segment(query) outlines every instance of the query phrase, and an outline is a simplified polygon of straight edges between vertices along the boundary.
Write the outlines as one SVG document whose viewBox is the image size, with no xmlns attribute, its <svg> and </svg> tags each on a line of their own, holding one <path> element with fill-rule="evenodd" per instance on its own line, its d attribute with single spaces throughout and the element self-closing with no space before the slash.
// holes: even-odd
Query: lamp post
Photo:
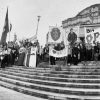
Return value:
<svg viewBox="0 0 100 100">
<path fill-rule="evenodd" d="M 38 33 L 38 29 L 40 18 L 42 16 L 37 16 L 38 18 L 37 26 L 36 33 L 36 37 Z"/>
</svg>

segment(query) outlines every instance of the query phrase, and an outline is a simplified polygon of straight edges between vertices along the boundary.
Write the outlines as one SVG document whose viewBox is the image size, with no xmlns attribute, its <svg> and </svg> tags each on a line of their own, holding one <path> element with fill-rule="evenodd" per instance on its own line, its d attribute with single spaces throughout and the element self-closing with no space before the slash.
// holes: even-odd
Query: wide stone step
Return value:
<svg viewBox="0 0 100 100">
<path fill-rule="evenodd" d="M 10 70 L 6 69 L 5 71 L 12 72 L 25 74 L 34 75 L 39 75 L 52 77 L 56 77 L 69 78 L 100 78 L 100 73 L 99 75 L 93 74 L 95 75 L 89 74 L 71 74 L 67 73 L 67 74 L 60 73 L 58 74 L 54 73 L 50 74 L 52 73 L 47 73 L 33 72 L 22 71 L 14 70 Z"/>
<path fill-rule="evenodd" d="M 99 75 L 100 71 L 100 70 L 96 69 L 91 69 L 87 70 L 86 69 L 84 70 L 79 69 L 79 70 L 74 69 L 76 70 L 72 70 L 68 69 L 64 70 L 61 69 L 60 71 L 58 70 L 56 71 L 55 69 L 45 70 L 33 70 L 35 69 L 28 70 L 23 68 L 23 69 L 10 68 L 6 68 L 6 70 L 13 70 L 22 71 L 27 72 L 25 71 L 30 72 L 34 72 L 47 73 L 51 72 L 52 73 L 65 73 L 63 74 L 68 73 L 75 73 L 75 74 L 79 73 L 80 75 L 80 73 L 84 74 L 82 73 L 86 74 L 84 73 L 89 74 L 87 73 L 91 74 L 90 73 L 94 74 L 98 73 Z"/>
<path fill-rule="evenodd" d="M 72 68 L 74 69 L 70 68 L 61 68 L 61 71 L 85 71 L 83 72 L 87 71 L 91 71 L 100 70 L 100 68 L 95 68 L 97 67 L 93 68 Z"/>
<path fill-rule="evenodd" d="M 71 74 L 73 75 L 69 74 L 68 75 L 64 74 L 49 74 L 47 73 L 42 75 L 46 76 L 55 77 L 68 78 L 90 78 L 88 79 L 93 78 L 91 79 L 96 78 L 98 78 L 96 79 L 100 78 L 100 75 L 79 75 L 73 74 L 75 75 Z"/>
<path fill-rule="evenodd" d="M 51 72 L 41 72 L 33 71 L 35 72 L 31 71 L 33 72 L 27 71 L 16 70 L 8 69 L 3 70 L 5 71 L 12 72 L 25 74 L 34 75 L 39 75 L 37 74 L 42 75 L 47 73 L 48 74 Z"/>
<path fill-rule="evenodd" d="M 8 75 L 5 75 L 3 76 L 9 78 L 9 76 L 10 73 L 10 77 L 11 78 L 12 78 L 16 79 L 28 82 L 34 83 L 34 79 L 35 81 L 39 81 L 40 84 L 42 82 L 40 80 L 51 82 L 52 81 L 56 82 L 60 82 L 65 83 L 65 82 L 70 83 L 82 83 L 86 84 L 84 83 L 98 84 L 100 83 L 100 79 L 80 79 L 68 78 L 70 79 L 62 78 L 58 78 L 56 77 L 57 78 L 53 77 L 37 76 L 37 75 L 32 76 L 34 75 L 30 75 L 24 74 L 25 75 L 17 73 L 13 73 L 9 72 L 9 73 L 7 72 L 3 72 L 3 73 L 7 74 L 9 74 Z M 11 76 L 12 75 L 14 76 Z M 23 78 L 22 79 L 22 77 L 23 77 Z"/>
<path fill-rule="evenodd" d="M 81 75 L 71 74 L 64 74 L 58 73 L 60 74 L 51 73 L 53 74 L 45 73 L 37 73 L 33 72 L 35 73 L 24 71 L 10 70 L 11 71 L 7 70 L 4 70 L 7 72 L 12 72 L 25 74 L 32 75 L 39 75 L 44 76 L 53 77 L 66 78 L 93 78 L 91 79 L 98 78 L 96 79 L 100 78 L 100 75 L 87 75 L 87 74 L 85 75 L 81 74 L 83 75 L 79 74 Z"/>
<path fill-rule="evenodd" d="M 71 71 L 52 71 L 51 74 L 53 73 L 54 74 L 72 74 L 81 75 L 85 75 L 83 74 L 88 75 L 100 75 L 100 72 L 99 71 L 93 72 L 89 71 L 91 72 L 83 72 Z"/>
<path fill-rule="evenodd" d="M 66 83 L 58 82 L 50 81 L 36 80 L 32 77 L 29 78 L 34 79 L 32 82 L 33 83 L 42 85 L 40 84 L 45 85 L 47 85 L 61 87 L 67 87 L 71 88 L 69 87 L 76 88 L 83 88 L 96 89 L 100 89 L 100 84 L 91 84 L 87 83 L 89 84 L 84 83 L 86 84 L 82 83 L 68 83 L 64 82 Z M 1 77 L 13 79 L 22 81 L 29 82 L 29 81 L 21 79 L 22 78 L 24 77 L 19 77 L 6 74 L 1 73 L 0 76 Z M 27 79 L 27 78 L 26 77 L 26 79 Z"/>
<path fill-rule="evenodd" d="M 87 96 L 81 97 L 83 96 L 72 95 L 68 95 L 56 93 L 47 92 L 33 89 L 31 89 L 23 87 L 8 83 L 0 81 L 0 86 L 2 86 L 6 88 L 11 89 L 15 91 L 19 92 L 33 96 L 43 98 L 50 100 L 84 100 L 84 98 L 87 100 L 100 100 L 100 97 L 98 96 L 90 96 L 92 97 Z"/>
<path fill-rule="evenodd" d="M 52 71 L 50 70 L 40 70 L 30 69 L 30 70 L 22 68 L 21 69 L 11 68 L 5 68 L 5 70 L 15 71 L 19 71 L 30 72 L 34 72 L 32 73 L 36 72 L 43 73 L 48 73 Z"/>
<path fill-rule="evenodd" d="M 42 73 L 46 72 L 44 73 L 49 72 L 56 73 L 54 72 L 59 73 L 84 73 L 88 74 L 89 73 L 93 73 L 94 74 L 98 72 L 99 74 L 100 72 L 100 70 L 98 68 L 96 69 L 97 68 L 93 69 L 87 69 L 89 70 L 85 69 L 74 69 L 66 68 L 66 70 L 64 69 L 59 70 L 59 69 L 60 68 L 55 68 L 58 69 L 57 72 L 54 68 L 47 70 L 43 70 L 29 69 L 21 68 L 17 68 L 9 67 L 11 68 L 6 68 L 6 69 L 10 70 L 8 69 L 13 70 L 25 71 L 32 72 L 42 72 L 40 73 L 44 72 Z"/>
<path fill-rule="evenodd" d="M 100 74 L 98 75 L 97 75 L 93 74 L 95 75 L 91 74 L 93 75 L 89 74 L 82 74 L 84 73 L 80 74 L 75 74 L 77 73 L 73 74 L 75 73 L 71 74 L 68 74 L 70 73 L 66 74 L 61 73 L 57 74 L 55 73 L 49 74 L 49 71 L 48 73 L 46 72 L 38 72 L 40 73 L 36 72 L 28 71 L 16 70 L 12 70 L 11 68 L 11 70 L 9 69 L 5 69 L 9 71 L 10 70 L 10 73 L 12 71 L 13 72 L 17 72 L 29 74 L 35 75 L 33 74 L 39 74 L 47 76 L 53 77 L 57 77 L 68 78 L 72 78 L 70 77 L 75 78 L 100 78 Z M 44 74 L 42 74 L 42 73 L 43 73 Z"/>
<path fill-rule="evenodd" d="M 23 67 L 18 66 L 15 66 L 11 67 L 6 67 L 10 69 L 14 69 L 25 70 L 31 70 L 29 71 L 34 70 L 50 70 L 52 68 L 40 68 L 36 67 L 36 68 L 29 67 L 21 66 Z"/>
<path fill-rule="evenodd" d="M 61 67 L 62 72 L 63 71 L 68 71 L 66 70 L 71 71 L 84 71 L 97 70 L 97 71 L 100 70 L 100 66 L 93 66 L 95 67 L 91 66 L 87 67 L 88 66 L 77 66 L 79 67 L 76 66 L 72 67 L 74 66 L 69 66 L 71 67 L 67 66 L 65 67 Z M 45 71 L 43 70 L 48 71 L 49 71 L 53 69 L 55 69 L 55 67 L 49 68 L 32 68 L 26 67 L 22 66 L 24 67 L 20 67 L 16 68 L 18 67 L 16 66 L 12 67 L 8 67 L 9 69 L 13 69 L 17 70 L 17 69 L 26 71 L 25 70 L 29 71 L 27 70 L 31 71 L 35 71 L 33 70 L 38 71 Z"/>
<path fill-rule="evenodd" d="M 8 69 L 4 69 L 6 70 L 10 71 L 9 70 L 13 72 L 17 72 L 29 74 L 42 74 L 40 75 L 45 74 L 46 76 L 46 72 L 48 74 L 49 73 L 54 74 L 58 74 L 58 76 L 61 75 L 67 75 L 65 76 L 69 75 L 73 75 L 77 76 L 80 75 L 78 76 L 83 75 L 89 75 L 90 77 L 90 75 L 94 76 L 92 75 L 97 76 L 95 75 L 99 76 L 100 74 L 100 72 L 75 72 L 71 71 L 73 72 L 67 71 L 62 71 L 64 72 L 60 71 L 55 71 L 47 72 L 43 71 L 45 72 L 41 71 L 43 72 L 31 71 L 26 71 L 18 70 Z"/>
<path fill-rule="evenodd" d="M 0 77 L 0 81 L 6 82 L 9 84 L 12 84 L 18 87 L 19 88 L 20 87 L 21 88 L 25 88 L 29 89 L 42 91 L 45 92 L 53 93 L 57 93 L 61 95 L 62 94 L 63 96 L 63 94 L 68 95 L 72 96 L 70 95 L 83 96 L 81 97 L 87 96 L 91 96 L 89 97 L 94 96 L 100 97 L 100 89 L 96 90 L 98 89 L 78 89 L 68 88 L 70 89 L 66 88 L 61 88 L 57 87 L 59 88 L 53 87 L 49 87 L 51 86 L 47 87 L 42 85 L 41 86 L 37 85 L 39 86 L 36 85 L 23 82 L 12 80 L 2 78 L 4 79 L 1 79 Z M 0 83 L 1 85 L 1 82 Z"/>
<path fill-rule="evenodd" d="M 20 69 L 34 70 L 50 70 L 50 69 L 59 67 L 64 70 L 69 69 L 73 69 L 71 70 L 76 69 L 100 69 L 100 64 L 98 67 L 97 65 L 93 66 L 77 66 L 71 65 L 73 66 L 59 66 L 48 68 L 40 68 L 36 67 L 36 68 L 21 66 L 23 67 L 16 66 L 10 67 L 7 68 Z"/>
</svg>

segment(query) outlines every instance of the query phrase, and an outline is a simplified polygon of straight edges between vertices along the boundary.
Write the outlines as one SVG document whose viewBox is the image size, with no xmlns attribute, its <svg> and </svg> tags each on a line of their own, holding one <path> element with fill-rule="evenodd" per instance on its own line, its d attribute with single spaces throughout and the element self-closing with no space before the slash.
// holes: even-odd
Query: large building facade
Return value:
<svg viewBox="0 0 100 100">
<path fill-rule="evenodd" d="M 79 27 L 78 37 L 81 39 L 84 38 L 85 34 L 85 30 L 86 28 L 90 30 L 88 31 L 94 30 L 92 29 L 100 27 L 100 4 L 97 4 L 90 6 L 84 9 L 80 12 L 74 17 L 73 18 L 69 18 L 66 20 L 62 21 L 62 26 L 66 31 L 68 28 Z"/>
</svg>

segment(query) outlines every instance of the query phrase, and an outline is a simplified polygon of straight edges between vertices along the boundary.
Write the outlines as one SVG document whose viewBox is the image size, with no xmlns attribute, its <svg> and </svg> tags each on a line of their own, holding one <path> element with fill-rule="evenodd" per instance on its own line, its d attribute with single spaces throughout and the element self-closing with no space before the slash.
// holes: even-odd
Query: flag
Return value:
<svg viewBox="0 0 100 100">
<path fill-rule="evenodd" d="M 5 16 L 5 21 L 2 34 L 1 39 L 1 44 L 5 44 L 6 42 L 7 34 L 9 31 L 9 24 L 8 13 L 8 9 L 7 7 L 6 18 Z"/>
</svg>

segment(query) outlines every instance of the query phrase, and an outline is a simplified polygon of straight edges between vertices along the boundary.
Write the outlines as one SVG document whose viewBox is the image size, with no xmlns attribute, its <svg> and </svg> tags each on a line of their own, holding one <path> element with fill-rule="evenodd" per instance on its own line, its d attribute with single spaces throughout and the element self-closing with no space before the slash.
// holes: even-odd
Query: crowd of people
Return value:
<svg viewBox="0 0 100 100">
<path fill-rule="evenodd" d="M 6 45 L 0 45 L 0 60 L 1 68 L 5 68 L 5 66 L 10 66 L 15 64 L 15 63 L 18 58 L 18 48 L 15 48 L 14 45 L 11 49 L 10 46 L 8 49 L 8 44 L 4 44 Z"/>
<path fill-rule="evenodd" d="M 65 57 L 60 58 L 56 58 L 51 56 L 49 56 L 49 46 L 47 45 L 43 48 L 41 45 L 40 47 L 38 41 L 34 43 L 30 42 L 27 40 L 23 41 L 22 42 L 21 40 L 20 45 L 16 45 L 10 46 L 8 44 L 2 45 L 0 45 L 0 60 L 1 68 L 5 68 L 6 66 L 10 66 L 14 65 L 23 66 L 23 65 L 29 67 L 29 60 L 25 63 L 25 58 L 27 55 L 27 59 L 29 59 L 30 56 L 30 48 L 31 46 L 35 47 L 37 46 L 38 50 L 37 48 L 36 57 L 37 55 L 36 60 L 36 67 L 39 63 L 44 62 L 51 62 L 48 64 L 55 65 L 57 60 L 59 61 L 63 61 L 62 60 L 68 64 L 69 65 L 76 65 L 81 62 L 92 61 L 96 61 L 100 60 L 100 43 L 96 42 L 96 44 L 94 41 L 94 46 L 89 44 L 87 44 L 83 41 L 73 43 L 73 45 L 70 45 L 69 43 L 68 50 L 68 55 Z M 58 47 L 59 48 L 55 47 L 57 49 L 61 48 L 59 44 Z"/>
<path fill-rule="evenodd" d="M 100 44 L 99 43 L 95 43 L 94 46 L 89 44 L 87 44 L 80 42 L 82 43 L 74 43 L 76 44 L 72 47 L 69 47 L 70 53 L 69 51 L 68 58 L 68 62 L 66 63 L 71 64 L 72 64 L 76 65 L 81 62 L 92 61 L 96 61 L 100 60 Z"/>
<path fill-rule="evenodd" d="M 48 61 L 48 58 L 44 56 L 48 55 L 47 54 L 47 49 L 45 46 L 44 48 L 41 46 L 40 46 L 38 41 L 37 41 L 33 43 L 27 39 L 28 40 L 20 41 L 18 46 L 18 43 L 16 46 L 14 43 L 10 43 L 10 46 L 9 43 L 3 44 L 5 45 L 0 45 L 0 60 L 1 68 L 3 68 L 14 65 L 22 66 L 26 66 L 29 67 L 29 62 L 31 47 L 37 47 L 36 58 L 36 66 L 40 63 L 44 61 Z M 25 59 L 27 55 L 27 60 L 25 63 Z"/>
<path fill-rule="evenodd" d="M 68 55 L 65 57 L 58 58 L 51 56 L 50 57 L 50 63 L 51 65 L 55 65 L 56 63 L 56 61 L 62 61 L 66 63 L 68 65 L 78 65 L 78 63 L 83 63 L 84 65 L 86 61 L 96 61 L 94 62 L 99 61 L 100 61 L 100 43 L 95 43 L 94 45 L 83 43 L 85 42 L 81 42 L 79 43 L 75 43 L 73 46 L 69 45 L 68 46 Z"/>
</svg>

